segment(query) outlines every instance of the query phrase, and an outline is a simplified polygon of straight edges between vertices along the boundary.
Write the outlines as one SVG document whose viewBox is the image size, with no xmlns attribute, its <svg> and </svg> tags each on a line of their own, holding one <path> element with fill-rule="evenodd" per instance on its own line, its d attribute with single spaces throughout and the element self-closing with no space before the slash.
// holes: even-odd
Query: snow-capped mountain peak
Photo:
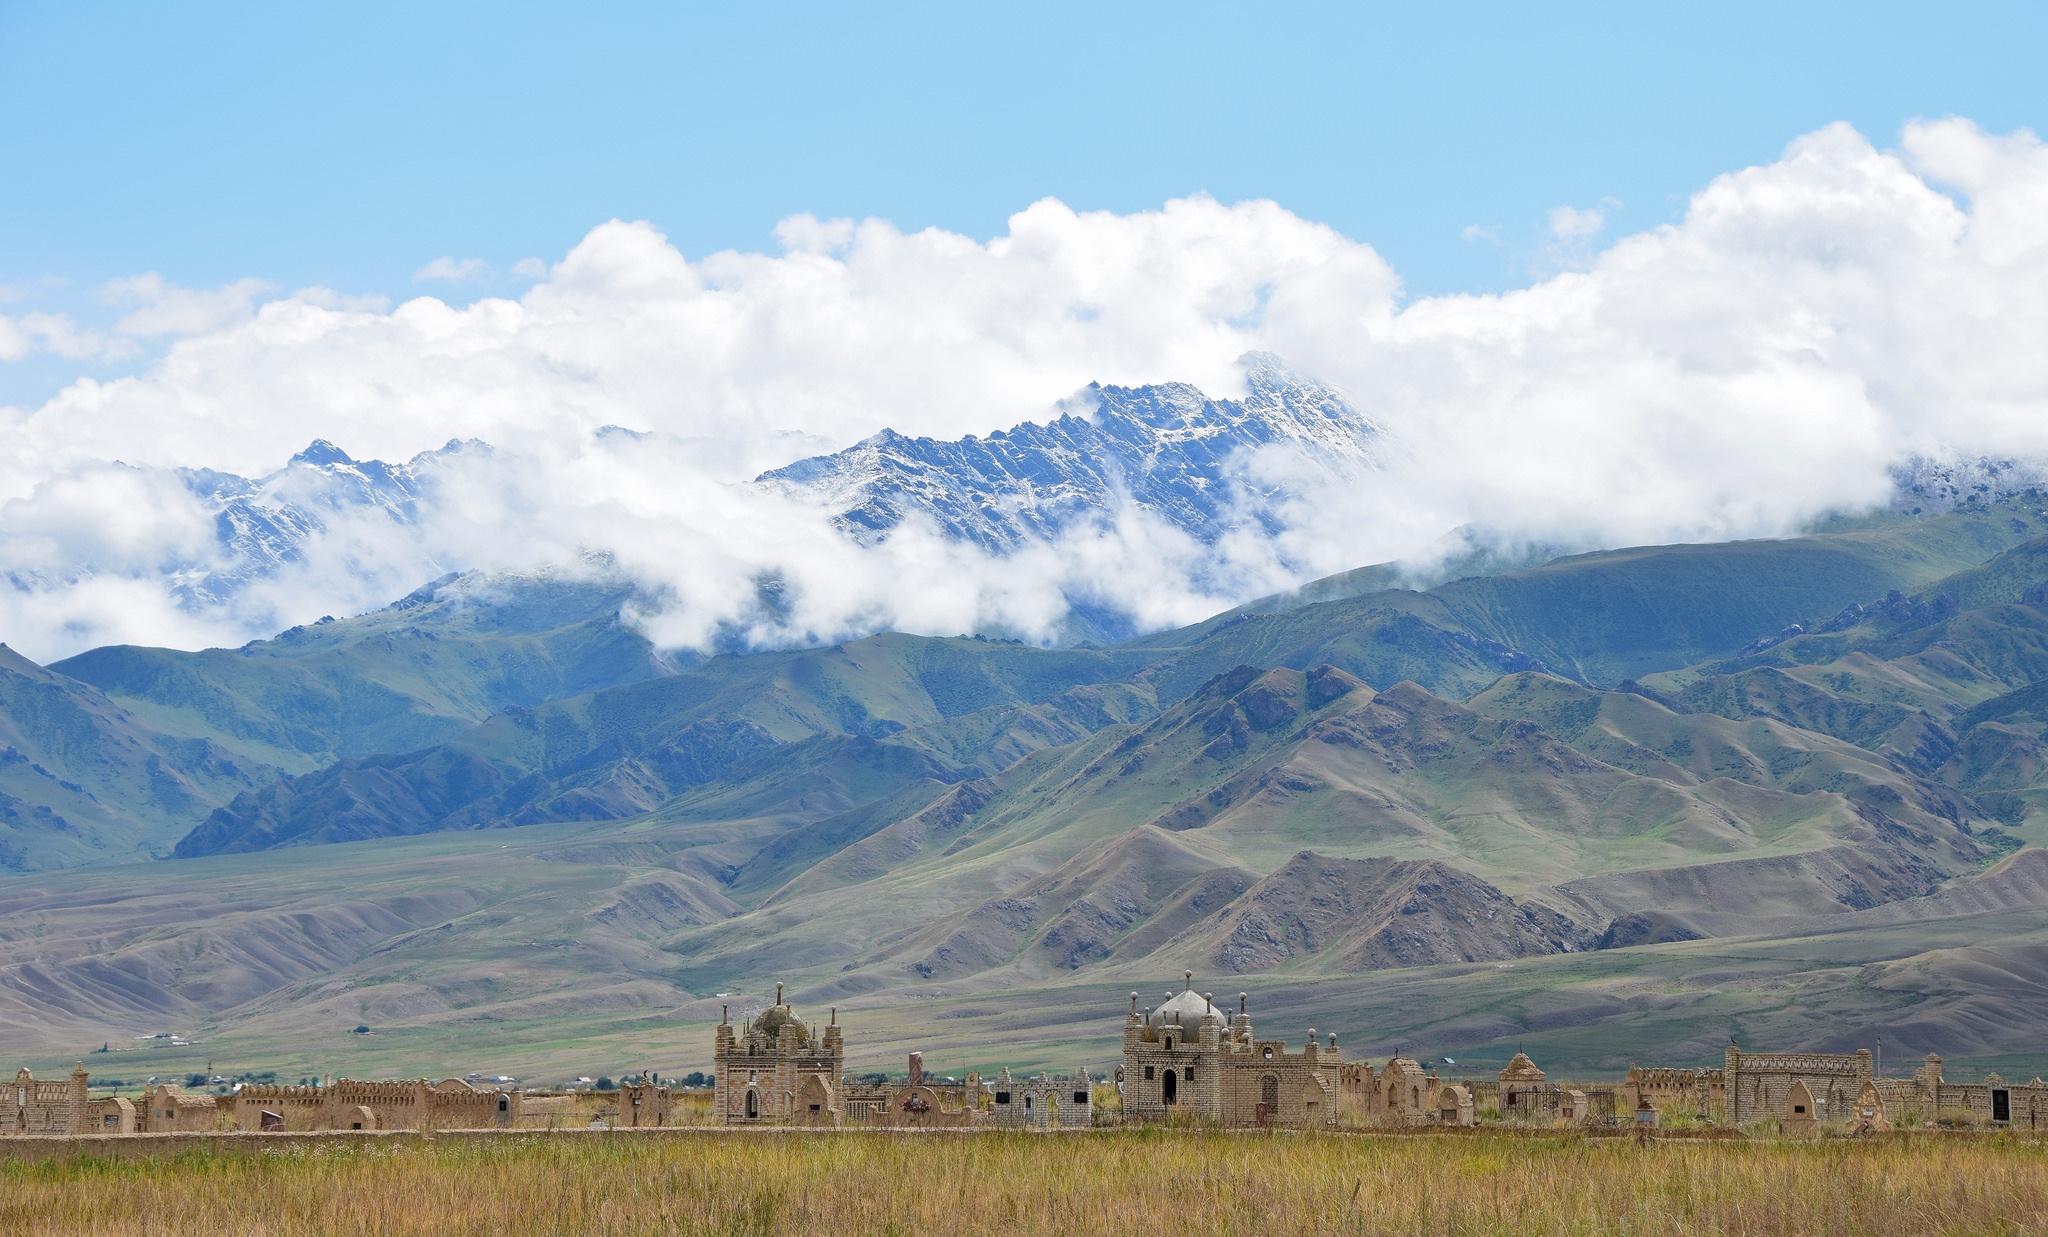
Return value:
<svg viewBox="0 0 2048 1237">
<path fill-rule="evenodd" d="M 1376 467 L 1382 431 L 1333 389 L 1296 374 L 1276 357 L 1254 353 L 1241 359 L 1248 390 L 1243 399 L 1214 399 L 1184 382 L 1128 387 L 1090 385 L 1077 400 L 1088 410 L 959 440 L 915 439 L 887 429 L 840 453 L 807 459 L 761 475 L 759 483 L 828 506 L 850 536 L 872 543 L 916 513 L 929 518 L 943 533 L 999 553 L 1114 516 L 1130 507 L 1146 510 L 1206 544 L 1249 522 L 1271 525 L 1276 494 L 1256 480 L 1250 465 L 1260 451 L 1285 446 L 1304 452 L 1324 466 L 1357 471 Z"/>
</svg>

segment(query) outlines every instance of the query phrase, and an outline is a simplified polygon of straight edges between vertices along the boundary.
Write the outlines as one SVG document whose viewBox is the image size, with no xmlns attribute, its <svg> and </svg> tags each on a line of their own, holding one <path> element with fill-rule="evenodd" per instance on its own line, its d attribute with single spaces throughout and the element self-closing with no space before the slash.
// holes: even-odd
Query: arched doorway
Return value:
<svg viewBox="0 0 2048 1237">
<path fill-rule="evenodd" d="M 1177 1103 L 1177 1092 L 1178 1070 L 1169 1066 L 1164 1073 L 1162 1083 L 1162 1102 L 1167 1105 L 1173 1105 Z"/>
<path fill-rule="evenodd" d="M 745 1101 L 745 1115 L 748 1120 L 755 1120 L 759 1118 L 759 1096 L 756 1090 L 749 1089 L 746 1094 Z"/>
</svg>

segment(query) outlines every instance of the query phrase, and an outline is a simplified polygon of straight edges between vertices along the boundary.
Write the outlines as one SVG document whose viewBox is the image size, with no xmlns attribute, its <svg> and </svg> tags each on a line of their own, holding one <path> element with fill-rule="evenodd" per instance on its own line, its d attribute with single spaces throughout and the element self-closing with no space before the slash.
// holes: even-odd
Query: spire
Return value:
<svg viewBox="0 0 2048 1237">
<path fill-rule="evenodd" d="M 830 1025 L 836 1025 L 836 1007 L 831 1007 L 830 1012 Z"/>
<path fill-rule="evenodd" d="M 1247 1009 L 1248 993 L 1240 991 L 1239 995 L 1240 1005 L 1240 1015 L 1247 1015 Z"/>
<path fill-rule="evenodd" d="M 776 1000 L 775 1004 L 779 1006 L 783 1004 L 783 994 L 784 986 L 782 982 L 778 981 L 776 985 Z"/>
<path fill-rule="evenodd" d="M 721 1025 L 727 1025 L 729 1022 L 729 1004 L 721 1005 Z"/>
<path fill-rule="evenodd" d="M 1184 990 L 1191 991 L 1192 987 L 1192 970 L 1184 971 L 1184 976 L 1185 986 Z"/>
<path fill-rule="evenodd" d="M 1136 1015 L 1138 1011 L 1138 1006 L 1139 994 L 1135 990 L 1130 993 L 1131 1007 L 1131 1014 Z"/>
</svg>

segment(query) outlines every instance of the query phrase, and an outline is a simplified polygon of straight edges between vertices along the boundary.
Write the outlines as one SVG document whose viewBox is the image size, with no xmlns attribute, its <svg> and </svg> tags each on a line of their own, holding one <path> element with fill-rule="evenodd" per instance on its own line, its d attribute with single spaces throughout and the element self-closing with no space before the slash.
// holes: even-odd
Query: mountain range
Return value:
<svg viewBox="0 0 2048 1237">
<path fill-rule="evenodd" d="M 0 1025 L 40 1062 L 173 1024 L 221 1055 L 287 1069 L 566 1068 L 591 1051 L 694 1069 L 722 993 L 753 1001 L 775 978 L 862 1021 L 869 1060 L 940 1037 L 1021 1065 L 1100 1053 L 1125 990 L 1193 968 L 1385 1047 L 1423 1043 L 1462 1056 L 1529 1039 L 1565 1063 L 1707 1059 L 1731 1033 L 1820 1048 L 1882 1031 L 1891 1045 L 2000 1062 L 2028 1060 L 2048 986 L 2048 511 L 2020 469 L 1919 470 L 1892 508 L 1779 540 L 1631 548 L 1505 564 L 1416 589 L 1392 566 L 1363 568 L 1187 626 L 1091 648 L 883 633 L 826 647 L 676 657 L 622 621 L 637 587 L 601 560 L 555 576 L 451 575 L 373 613 L 312 623 L 230 651 L 106 647 L 43 667 L 0 649 Z M 764 477 L 762 485 L 814 487 L 858 539 L 916 516 L 997 550 L 1135 502 L 1198 536 L 1258 509 L 1244 450 L 1331 434 L 1327 457 L 1368 474 L 1382 440 L 1339 399 L 1252 359 L 1248 399 L 1213 402 L 1184 387 L 1097 388 L 1092 409 L 977 444 L 886 438 Z M 336 455 L 295 462 L 308 476 L 354 475 L 401 520 L 409 481 Z"/>
</svg>

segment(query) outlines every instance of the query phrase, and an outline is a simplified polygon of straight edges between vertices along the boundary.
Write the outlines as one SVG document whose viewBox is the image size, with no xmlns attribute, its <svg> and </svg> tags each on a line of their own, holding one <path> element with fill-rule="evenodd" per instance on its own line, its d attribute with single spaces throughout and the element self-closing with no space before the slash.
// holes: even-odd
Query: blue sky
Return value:
<svg viewBox="0 0 2048 1237">
<path fill-rule="evenodd" d="M 0 1 L 0 284 L 24 301 L 84 315 L 105 281 L 154 270 L 176 285 L 212 286 L 243 277 L 401 298 L 422 289 L 413 274 L 434 258 L 475 259 L 502 273 L 524 258 L 556 259 L 592 226 L 612 217 L 652 220 L 687 254 L 774 247 L 770 229 L 784 215 L 870 216 L 990 237 L 1013 211 L 1050 194 L 1080 209 L 1138 210 L 1199 190 L 1227 201 L 1265 197 L 1377 247 L 1416 294 L 1514 287 L 1546 272 L 1549 210 L 1605 204 L 1609 235 L 1665 222 L 1713 175 L 1773 158 L 1792 137 L 1846 119 L 1884 146 L 1909 118 L 1965 114 L 1993 133 L 2044 125 L 2048 6 L 2029 4 L 1414 5 L 1214 4 L 851 5 L 425 4 L 48 3 Z M 0 401 L 85 367 L 46 356 L 17 364 Z M 432 290 L 459 298 L 518 286 L 506 276 Z"/>
</svg>

